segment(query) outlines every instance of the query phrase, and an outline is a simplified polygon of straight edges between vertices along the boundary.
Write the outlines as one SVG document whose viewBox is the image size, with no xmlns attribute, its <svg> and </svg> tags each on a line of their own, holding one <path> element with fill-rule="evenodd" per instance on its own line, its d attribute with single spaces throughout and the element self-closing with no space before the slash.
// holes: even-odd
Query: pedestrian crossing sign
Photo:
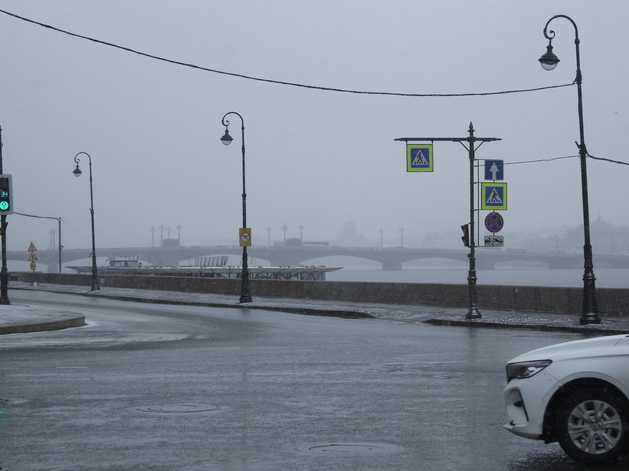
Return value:
<svg viewBox="0 0 629 471">
<path fill-rule="evenodd" d="M 407 172 L 433 172 L 433 144 L 407 144 Z"/>
<path fill-rule="evenodd" d="M 485 182 L 487 183 L 481 183 L 481 209 L 486 210 L 507 210 L 507 183 Z"/>
</svg>

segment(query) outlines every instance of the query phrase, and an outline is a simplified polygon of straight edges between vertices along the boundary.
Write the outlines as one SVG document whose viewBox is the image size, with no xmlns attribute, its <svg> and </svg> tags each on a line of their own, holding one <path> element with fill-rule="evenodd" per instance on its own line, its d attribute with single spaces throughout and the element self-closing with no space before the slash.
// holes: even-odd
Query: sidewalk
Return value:
<svg viewBox="0 0 629 471">
<path fill-rule="evenodd" d="M 329 316 L 347 318 L 375 318 L 408 323 L 424 322 L 437 325 L 558 331 L 606 335 L 629 333 L 629 317 L 613 317 L 603 316 L 601 324 L 581 326 L 579 322 L 580 312 L 573 315 L 559 314 L 527 313 L 500 311 L 485 311 L 479 306 L 483 318 L 470 320 L 465 319 L 467 309 L 384 304 L 349 303 L 298 299 L 254 298 L 252 303 L 240 304 L 237 296 L 112 288 L 103 287 L 97 291 L 90 291 L 90 287 L 80 286 L 41 284 L 31 285 L 19 282 L 10 282 L 10 290 L 33 290 L 89 296 L 98 296 L 112 299 L 151 303 L 176 304 L 228 308 L 272 310 L 300 314 Z M 85 317 L 81 312 L 13 304 L 0 307 L 0 334 L 30 332 L 60 329 L 84 325 Z"/>
</svg>

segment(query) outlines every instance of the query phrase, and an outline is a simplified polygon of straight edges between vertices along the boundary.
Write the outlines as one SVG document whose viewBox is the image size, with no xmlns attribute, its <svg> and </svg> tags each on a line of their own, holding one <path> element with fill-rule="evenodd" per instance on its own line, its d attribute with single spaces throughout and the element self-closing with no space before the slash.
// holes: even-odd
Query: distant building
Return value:
<svg viewBox="0 0 629 471">
<path fill-rule="evenodd" d="M 355 224 L 351 221 L 349 221 L 344 224 L 343 231 L 341 234 L 337 234 L 335 245 L 342 246 L 353 247 L 357 247 L 366 246 L 365 241 L 362 234 L 358 234 Z"/>
<path fill-rule="evenodd" d="M 180 243 L 178 239 L 170 238 L 168 239 L 164 239 L 162 243 L 162 247 L 179 247 L 180 245 Z"/>
</svg>

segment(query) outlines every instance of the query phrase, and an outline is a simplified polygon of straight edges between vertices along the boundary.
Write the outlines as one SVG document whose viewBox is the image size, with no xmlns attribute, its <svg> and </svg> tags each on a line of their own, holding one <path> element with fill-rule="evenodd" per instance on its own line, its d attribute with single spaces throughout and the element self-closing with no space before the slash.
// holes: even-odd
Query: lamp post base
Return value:
<svg viewBox="0 0 629 471">
<path fill-rule="evenodd" d="M 588 313 L 582 315 L 579 323 L 580 325 L 599 324 L 601 323 L 601 320 L 596 313 Z"/>
</svg>

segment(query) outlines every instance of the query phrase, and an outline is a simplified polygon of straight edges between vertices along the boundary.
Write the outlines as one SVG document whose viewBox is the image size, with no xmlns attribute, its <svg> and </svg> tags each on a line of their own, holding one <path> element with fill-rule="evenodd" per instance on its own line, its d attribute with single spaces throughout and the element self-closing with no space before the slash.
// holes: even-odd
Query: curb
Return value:
<svg viewBox="0 0 629 471">
<path fill-rule="evenodd" d="M 60 330 L 75 327 L 80 327 L 85 325 L 85 315 L 79 315 L 73 318 L 66 319 L 47 322 L 39 322 L 35 323 L 0 327 L 0 335 L 6 334 L 38 332 L 43 331 Z"/>
<path fill-rule="evenodd" d="M 306 315 L 336 317 L 350 319 L 375 319 L 376 317 L 370 314 L 364 312 L 351 310 L 325 309 L 301 308 L 296 307 L 274 306 L 263 306 L 250 303 L 242 304 L 193 302 L 130 297 L 113 295 L 104 295 L 100 294 L 97 296 L 109 299 L 121 301 L 138 302 L 152 304 L 178 305 L 204 307 L 246 309 L 256 309 Z M 79 294 L 85 296 L 94 296 L 89 294 Z M 70 294 L 76 294 L 78 293 L 67 293 Z"/>
<path fill-rule="evenodd" d="M 483 321 L 465 320 L 441 319 L 428 319 L 421 322 L 432 325 L 445 326 L 457 326 L 461 327 L 486 328 L 514 329 L 544 331 L 547 332 L 564 332 L 588 334 L 620 335 L 629 333 L 627 330 L 609 329 L 610 328 L 600 329 L 592 327 L 566 326 L 558 326 L 539 324 L 509 324 Z"/>
<path fill-rule="evenodd" d="M 178 305 L 204 307 L 243 309 L 253 309 L 282 312 L 305 315 L 335 317 L 349 319 L 374 319 L 377 317 L 362 311 L 335 309 L 296 307 L 277 306 L 267 305 L 264 306 L 253 303 L 240 304 L 203 302 L 145 298 L 139 297 L 114 295 L 100 294 L 99 292 L 98 297 L 120 301 L 133 302 L 138 302 L 150 304 Z M 90 297 L 95 296 L 90 293 L 78 293 L 70 291 L 56 291 L 60 293 Z M 16 287 L 12 287 L 11 289 L 28 291 L 28 288 Z"/>
</svg>

